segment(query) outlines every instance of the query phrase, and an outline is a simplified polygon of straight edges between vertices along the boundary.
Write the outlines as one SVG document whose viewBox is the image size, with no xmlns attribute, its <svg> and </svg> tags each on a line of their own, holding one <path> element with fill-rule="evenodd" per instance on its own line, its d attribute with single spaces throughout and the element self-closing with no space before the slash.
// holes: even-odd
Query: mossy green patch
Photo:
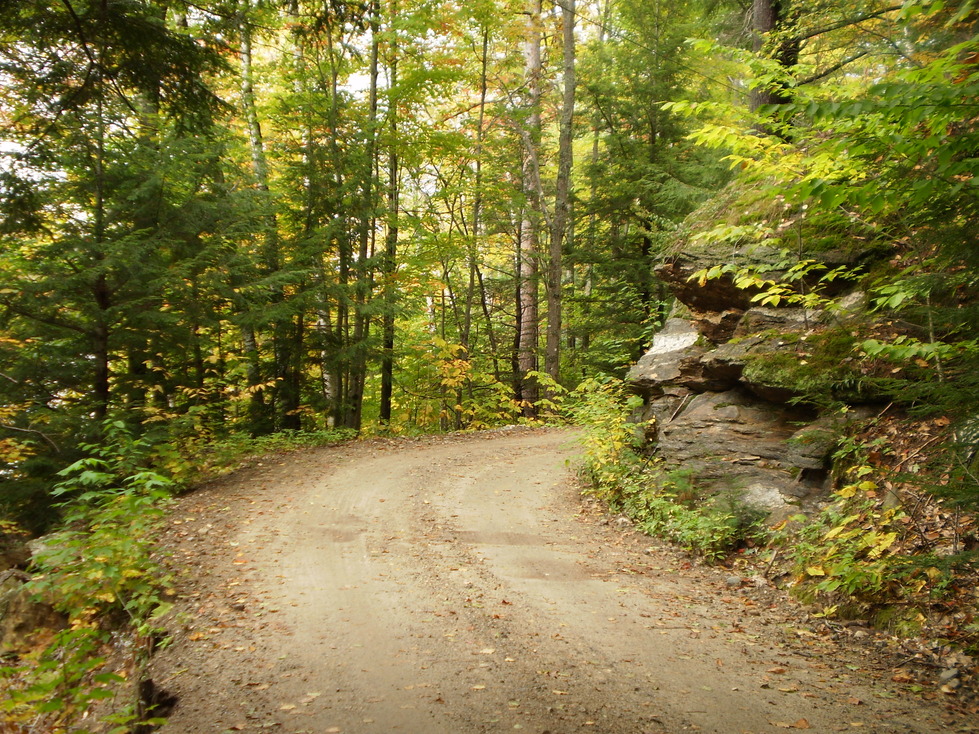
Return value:
<svg viewBox="0 0 979 734">
<path fill-rule="evenodd" d="M 845 328 L 834 328 L 810 335 L 803 341 L 797 332 L 771 334 L 764 343 L 747 355 L 744 377 L 745 382 L 789 391 L 805 402 L 820 404 L 828 400 L 841 401 L 857 401 L 866 400 L 876 394 L 874 387 L 861 372 L 856 347 L 857 337 Z"/>
</svg>

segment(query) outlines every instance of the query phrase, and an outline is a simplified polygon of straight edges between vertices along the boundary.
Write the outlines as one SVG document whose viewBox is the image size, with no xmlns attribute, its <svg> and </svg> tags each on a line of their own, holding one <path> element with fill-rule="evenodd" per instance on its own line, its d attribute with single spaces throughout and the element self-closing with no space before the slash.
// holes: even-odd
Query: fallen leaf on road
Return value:
<svg viewBox="0 0 979 734">
<path fill-rule="evenodd" d="M 789 729 L 810 729 L 811 727 L 809 723 L 806 719 L 802 718 L 793 723 L 776 721 L 770 722 L 774 727 Z"/>
</svg>

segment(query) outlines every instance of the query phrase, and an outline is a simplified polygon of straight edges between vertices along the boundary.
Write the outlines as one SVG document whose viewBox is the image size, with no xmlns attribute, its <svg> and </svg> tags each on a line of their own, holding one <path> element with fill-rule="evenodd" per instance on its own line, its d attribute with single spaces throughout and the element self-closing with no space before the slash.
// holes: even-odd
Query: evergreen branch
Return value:
<svg viewBox="0 0 979 734">
<path fill-rule="evenodd" d="M 125 105 L 134 114 L 138 116 L 139 112 L 122 89 L 114 77 L 102 64 L 95 55 L 86 37 L 83 24 L 80 18 L 69 0 L 60 0 L 71 16 L 76 29 L 78 39 L 86 56 L 90 62 L 90 69 L 95 66 L 100 72 L 100 77 L 104 75 Z M 89 78 L 90 70 L 85 77 Z"/>
<path fill-rule="evenodd" d="M 69 0 L 60 0 L 66 8 L 74 23 L 79 41 L 85 54 L 88 58 L 92 66 L 100 66 L 98 61 L 87 40 L 83 24 L 75 9 Z"/>
<path fill-rule="evenodd" d="M 86 336 L 92 336 L 94 332 L 81 326 L 69 323 L 56 318 L 33 313 L 18 307 L 9 301 L 4 301 L 3 304 L 7 309 L 16 314 L 34 321 L 59 328 L 63 328 Z"/>
</svg>

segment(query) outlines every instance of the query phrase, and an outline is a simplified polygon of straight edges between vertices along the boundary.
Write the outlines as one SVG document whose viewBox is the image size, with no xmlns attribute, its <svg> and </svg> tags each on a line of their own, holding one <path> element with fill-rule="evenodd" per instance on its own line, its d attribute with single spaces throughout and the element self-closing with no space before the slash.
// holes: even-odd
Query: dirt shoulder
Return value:
<svg viewBox="0 0 979 734">
<path fill-rule="evenodd" d="M 729 571 L 707 568 L 604 517 L 594 506 L 582 502 L 566 462 L 576 453 L 571 433 L 559 430 L 517 429 L 422 440 L 374 440 L 291 455 L 237 473 L 184 498 L 173 511 L 163 545 L 177 574 L 178 601 L 169 626 L 174 642 L 152 662 L 155 684 L 179 697 L 164 734 L 212 734 L 231 731 L 450 734 L 503 731 L 620 733 L 701 731 L 727 734 L 792 730 L 884 732 L 979 731 L 972 721 L 927 689 L 917 694 L 894 673 L 901 663 L 865 640 L 856 648 L 807 627 L 802 611 L 775 590 L 734 582 Z"/>
</svg>

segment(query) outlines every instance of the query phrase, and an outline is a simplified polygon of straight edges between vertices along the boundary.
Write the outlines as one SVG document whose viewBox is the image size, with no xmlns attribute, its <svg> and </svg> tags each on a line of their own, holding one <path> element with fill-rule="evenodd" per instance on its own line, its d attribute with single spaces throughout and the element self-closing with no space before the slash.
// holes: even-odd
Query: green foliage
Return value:
<svg viewBox="0 0 979 734">
<path fill-rule="evenodd" d="M 862 373 L 856 351 L 857 339 L 851 329 L 840 327 L 816 329 L 795 342 L 795 349 L 789 349 L 776 345 L 765 349 L 765 341 L 757 351 L 748 355 L 743 375 L 744 380 L 761 385 L 783 389 L 791 393 L 796 401 L 836 408 L 841 401 L 864 402 L 879 395 L 881 389 L 874 380 Z M 771 342 L 780 342 L 780 335 L 776 334 L 770 337 Z"/>
<path fill-rule="evenodd" d="M 138 423 L 149 403 L 179 411 L 178 388 L 194 381 L 201 343 L 214 333 L 229 293 L 217 294 L 229 266 L 238 264 L 222 238 L 235 215 L 216 159 L 224 145 L 214 119 L 225 109 L 208 84 L 226 65 L 212 42 L 196 34 L 201 28 L 173 22 L 173 4 L 120 1 L 70 4 L 43 1 L 5 4 L 0 9 L 0 60 L 9 84 L 0 102 L 3 117 L 18 123 L 3 126 L 0 153 L 0 333 L 0 403 L 17 408 L 3 416 L 3 431 L 24 440 L 31 453 L 3 466 L 11 490 L 4 498 L 5 507 L 41 532 L 57 518 L 48 492 L 56 472 L 75 461 L 96 438 L 93 426 L 114 413 Z"/>
<path fill-rule="evenodd" d="M 846 400 L 885 399 L 914 416 L 941 415 L 962 426 L 974 416 L 979 362 L 976 288 L 979 269 L 979 165 L 976 158 L 979 81 L 975 61 L 979 48 L 973 3 L 910 2 L 893 15 L 881 15 L 873 22 L 876 38 L 902 48 L 902 59 L 894 61 L 876 41 L 862 47 L 868 58 L 851 66 L 845 76 L 814 74 L 808 63 L 818 60 L 819 38 L 806 41 L 799 64 L 784 67 L 733 49 L 710 48 L 754 71 L 755 85 L 782 89 L 781 101 L 749 112 L 731 103 L 672 102 L 665 107 L 675 114 L 703 117 L 705 124 L 691 138 L 725 154 L 738 173 L 738 187 L 757 193 L 771 206 L 761 211 L 737 207 L 735 221 L 701 222 L 691 242 L 722 243 L 726 252 L 753 245 L 787 250 L 797 262 L 753 270 L 736 261 L 703 269 L 696 278 L 726 277 L 747 290 L 755 303 L 830 308 L 839 277 L 866 288 L 871 309 L 862 323 L 848 323 L 853 334 L 848 348 L 814 344 L 796 365 L 787 355 L 753 355 L 744 375 L 809 396 L 829 395 Z M 946 453 L 948 482 L 914 478 L 920 488 L 954 500 L 958 508 L 976 507 L 975 484 L 951 450 Z M 853 568 L 867 570 L 866 588 L 883 592 L 890 581 L 859 546 L 860 533 L 845 532 Z M 813 270 L 822 249 L 843 250 L 868 262 L 863 269 Z M 827 11 L 828 5 L 798 20 L 801 29 Z M 863 583 L 859 580 L 841 584 L 845 590 Z M 886 517 L 867 520 L 887 526 Z"/>
<path fill-rule="evenodd" d="M 155 445 L 153 451 L 155 463 L 170 476 L 178 487 L 192 486 L 233 471 L 266 455 L 284 453 L 315 447 L 331 445 L 353 439 L 358 434 L 354 429 L 342 428 L 304 431 L 289 431 L 257 436 L 239 432 L 234 432 L 222 438 L 210 438 L 206 436 L 182 436 L 172 442 Z"/>
<path fill-rule="evenodd" d="M 157 498 L 162 497 L 172 489 L 174 483 L 170 479 L 148 468 L 156 444 L 149 434 L 137 435 L 122 420 L 108 420 L 102 424 L 102 442 L 95 444 L 83 443 L 77 448 L 88 454 L 57 473 L 63 479 L 52 489 L 52 495 L 58 497 L 68 496 L 71 502 L 87 507 L 99 505 L 112 496 L 130 494 L 134 492 L 155 494 Z"/>
<path fill-rule="evenodd" d="M 642 463 L 637 451 L 641 442 L 641 434 L 636 425 L 629 420 L 629 413 L 643 405 L 640 397 L 627 394 L 623 381 L 604 376 L 586 379 L 567 396 L 565 407 L 573 423 L 583 428 L 582 440 L 583 450 L 580 471 L 588 486 L 588 492 L 612 503 L 617 501 L 631 477 L 637 475 Z"/>
<path fill-rule="evenodd" d="M 979 340 L 963 340 L 950 343 L 944 342 L 924 342 L 906 335 L 901 335 L 887 342 L 874 339 L 865 340 L 859 346 L 868 357 L 885 359 L 897 364 L 912 362 L 920 360 L 926 363 L 945 362 L 964 355 L 976 356 L 979 351 Z"/>
<path fill-rule="evenodd" d="M 664 473 L 654 465 L 644 471 L 638 483 L 627 490 L 622 499 L 622 507 L 648 534 L 664 538 L 686 550 L 699 555 L 711 562 L 720 560 L 736 549 L 748 543 L 762 542 L 765 534 L 761 516 L 745 508 L 713 498 L 704 497 L 697 491 L 695 478 L 687 472 L 674 472 Z"/>
<path fill-rule="evenodd" d="M 74 463 L 60 473 L 63 479 L 56 489 L 57 494 L 70 498 L 64 506 L 63 529 L 46 536 L 44 547 L 33 559 L 37 574 L 31 583 L 42 593 L 47 591 L 75 624 L 93 624 L 98 618 L 123 613 L 141 634 L 150 631 L 142 628 L 160 603 L 160 591 L 164 584 L 163 573 L 151 556 L 150 539 L 163 514 L 165 505 L 176 485 L 172 480 L 141 465 L 148 456 L 151 447 L 145 439 L 134 438 L 121 421 L 107 423 L 106 437 L 110 443 L 88 447 L 94 455 Z"/>
<path fill-rule="evenodd" d="M 567 256 L 571 278 L 565 289 L 566 328 L 574 340 L 566 356 L 567 373 L 579 376 L 601 373 L 617 374 L 637 359 L 668 311 L 672 297 L 651 271 L 676 238 L 678 224 L 729 177 L 714 151 L 700 149 L 685 139 L 690 123 L 660 106 L 661 101 L 701 96 L 703 92 L 691 78 L 693 51 L 684 41 L 696 31 L 697 11 L 693 6 L 648 6 L 632 2 L 607 4 L 607 17 L 602 19 L 603 37 L 583 45 L 578 66 L 579 100 L 576 113 L 582 122 L 577 166 L 581 173 L 577 193 L 574 247 Z"/>
<path fill-rule="evenodd" d="M 51 591 L 62 610 L 74 619 L 88 623 L 104 616 L 116 616 L 121 612 L 137 627 L 144 624 L 159 603 L 162 573 L 159 567 L 151 558 L 148 539 L 163 513 L 162 504 L 169 494 L 154 480 L 145 484 L 131 480 L 122 488 L 102 494 L 100 498 L 86 497 L 66 513 L 67 528 L 46 536 L 45 547 L 34 559 L 38 574 L 31 583 L 40 591 Z M 85 490 L 84 495 L 95 494 Z"/>
<path fill-rule="evenodd" d="M 72 727 L 94 702 L 117 695 L 122 679 L 104 670 L 106 650 L 112 636 L 131 635 L 129 670 L 137 685 L 155 639 L 160 633 L 156 619 L 167 610 L 168 576 L 154 556 L 153 541 L 172 492 L 181 486 L 171 475 L 183 482 L 198 482 L 237 467 L 258 456 L 333 443 L 353 436 L 353 431 L 290 432 L 255 438 L 237 434 L 212 445 L 176 446 L 158 443 L 148 436 L 136 434 L 121 421 L 111 420 L 103 425 L 104 444 L 82 444 L 88 455 L 62 470 L 54 494 L 64 500 L 62 528 L 45 537 L 43 548 L 35 555 L 31 587 L 69 617 L 70 628 L 58 634 L 43 651 L 1 671 L 8 682 L 9 698 L 5 708 L 8 723 L 42 720 L 54 730 L 70 721 Z M 127 732 L 136 722 L 137 703 L 120 701 L 109 707 L 106 721 L 116 725 L 115 732 Z"/>
<path fill-rule="evenodd" d="M 736 507 L 736 502 L 725 503 L 702 496 L 697 489 L 695 476 L 688 472 L 665 473 L 657 463 L 639 455 L 643 427 L 630 420 L 630 414 L 642 405 L 641 397 L 627 395 L 622 381 L 605 378 L 595 378 L 584 382 L 568 395 L 567 409 L 573 421 L 583 428 L 582 441 L 584 449 L 579 472 L 586 484 L 585 492 L 606 501 L 611 509 L 626 513 L 648 534 L 664 538 L 710 561 L 717 561 L 736 548 L 761 537 L 760 517 Z"/>
<path fill-rule="evenodd" d="M 35 575 L 28 585 L 68 616 L 70 628 L 57 634 L 40 654 L 4 671 L 11 684 L 7 712 L 10 722 L 30 717 L 48 722 L 54 728 L 78 721 L 93 702 L 115 696 L 113 685 L 123 682 L 119 676 L 104 671 L 103 647 L 109 642 L 109 628 L 116 624 L 133 637 L 131 666 L 138 680 L 150 649 L 145 642 L 159 633 L 153 619 L 165 609 L 166 574 L 153 556 L 151 541 L 175 483 L 162 475 L 144 467 L 154 445 L 144 438 L 135 437 L 121 421 L 108 421 L 104 427 L 106 444 L 84 446 L 92 454 L 64 469 L 56 493 L 65 498 L 63 528 L 45 537 L 43 548 L 33 557 Z M 112 717 L 118 722 L 133 723 L 134 704 L 129 713 L 116 711 Z"/>
<path fill-rule="evenodd" d="M 393 400 L 393 426 L 385 427 L 384 431 L 399 433 L 456 430 L 479 430 L 515 422 L 521 414 L 521 406 L 514 400 L 512 389 L 500 381 L 487 367 L 486 360 L 470 354 L 465 347 L 437 336 L 427 335 L 422 342 L 406 345 L 399 366 L 401 377 L 398 393 Z"/>
<path fill-rule="evenodd" d="M 83 734 L 87 731 L 71 724 L 94 703 L 114 696 L 112 685 L 123 682 L 123 678 L 116 674 L 102 671 L 105 661 L 101 654 L 108 637 L 107 633 L 88 627 L 76 627 L 58 632 L 50 645 L 25 665 L 0 667 L 0 679 L 6 683 L 8 695 L 0 705 L 1 721 L 13 731 L 37 730 L 39 724 L 45 726 L 45 731 L 66 731 L 67 725 L 74 734 Z"/>
<path fill-rule="evenodd" d="M 810 310 L 825 309 L 834 310 L 835 306 L 832 298 L 827 296 L 825 292 L 828 286 L 839 281 L 854 281 L 860 278 L 859 270 L 844 266 L 830 268 L 824 263 L 812 258 L 797 260 L 789 250 L 783 249 L 780 259 L 766 267 L 751 269 L 728 263 L 700 270 L 691 275 L 689 280 L 696 281 L 703 287 L 708 280 L 729 277 L 737 288 L 753 292 L 751 302 L 764 306 L 795 306 Z M 715 230 L 697 235 L 702 239 L 716 243 L 722 242 L 729 229 L 742 230 L 742 226 L 732 228 L 725 225 L 718 234 Z M 757 235 L 758 227 L 751 227 L 752 231 Z M 777 277 L 765 277 L 774 273 Z"/>
<path fill-rule="evenodd" d="M 886 507 L 879 500 L 878 483 L 865 478 L 871 473 L 870 467 L 853 467 L 850 473 L 853 480 L 835 493 L 837 501 L 801 530 L 792 551 L 795 579 L 794 593 L 809 602 L 822 601 L 830 605 L 832 612 L 842 605 L 850 613 L 865 613 L 870 609 L 902 602 L 939 579 L 942 574 L 934 567 L 920 568 L 898 552 L 899 542 L 908 531 L 909 519 L 900 506 Z"/>
</svg>

